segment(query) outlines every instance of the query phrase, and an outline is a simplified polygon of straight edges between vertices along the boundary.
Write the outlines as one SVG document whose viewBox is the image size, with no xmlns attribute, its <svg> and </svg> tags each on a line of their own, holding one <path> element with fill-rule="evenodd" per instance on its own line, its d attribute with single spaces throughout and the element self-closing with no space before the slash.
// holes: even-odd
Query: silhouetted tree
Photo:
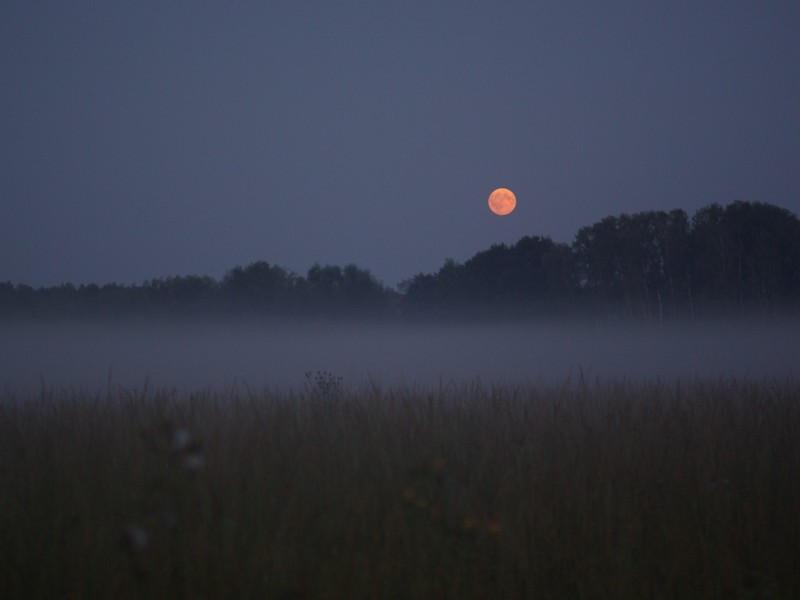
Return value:
<svg viewBox="0 0 800 600">
<path fill-rule="evenodd" d="M 571 278 L 568 274 L 570 266 L 568 246 L 559 247 L 548 238 L 526 236 L 510 247 L 503 244 L 492 246 L 489 250 L 480 252 L 464 263 L 460 281 L 462 286 L 461 293 L 465 294 L 486 311 L 501 311 L 507 314 L 527 314 L 549 312 L 555 302 L 555 295 L 566 292 Z"/>
<path fill-rule="evenodd" d="M 691 305 L 691 291 L 688 218 L 683 211 L 677 210 L 669 212 L 653 211 L 605 218 L 596 224 L 579 230 L 573 246 L 581 286 L 594 298 L 601 312 L 643 316 L 647 318 L 663 318 L 666 306 L 673 315 L 678 315 L 682 304 Z"/>
<path fill-rule="evenodd" d="M 427 308 L 443 314 L 511 316 L 529 314 L 551 314 L 557 311 L 565 296 L 571 304 L 575 297 L 575 285 L 572 273 L 572 258 L 569 246 L 556 244 L 548 238 L 525 236 L 513 245 L 498 244 L 478 253 L 461 265 L 449 258 L 435 275 L 418 274 L 400 285 L 405 297 L 404 305 L 409 312 L 419 312 Z"/>
<path fill-rule="evenodd" d="M 341 290 L 343 277 L 341 267 L 334 265 L 328 265 L 322 266 L 316 263 L 308 271 L 306 277 L 308 289 L 308 298 L 309 306 L 318 311 L 334 312 L 338 309 L 341 298 Z"/>
<path fill-rule="evenodd" d="M 750 310 L 770 312 L 787 305 L 796 304 L 800 288 L 800 221 L 789 211 L 768 204 L 737 201 L 724 208 L 715 203 L 698 211 L 693 218 L 692 229 L 693 280 L 698 297 L 707 305 L 726 308 L 743 315 Z"/>
<path fill-rule="evenodd" d="M 364 314 L 368 313 L 373 314 L 379 312 L 384 308 L 387 299 L 384 287 L 368 270 L 359 268 L 354 264 L 349 264 L 344 267 L 341 278 L 340 284 L 344 302 L 350 312 Z"/>
<path fill-rule="evenodd" d="M 227 272 L 223 279 L 221 288 L 228 301 L 228 305 L 238 310 L 244 310 L 250 312 L 281 312 L 291 308 L 295 298 L 296 276 L 277 266 L 270 266 L 266 261 L 257 261 L 244 268 L 237 266 Z"/>
<path fill-rule="evenodd" d="M 387 296 L 386 291 L 382 284 L 376 280 L 368 270 L 359 268 L 354 264 L 349 264 L 342 268 L 336 265 L 324 265 L 314 264 L 308 271 L 306 279 L 309 304 L 313 311 L 329 314 L 376 314 L 386 308 Z"/>
</svg>

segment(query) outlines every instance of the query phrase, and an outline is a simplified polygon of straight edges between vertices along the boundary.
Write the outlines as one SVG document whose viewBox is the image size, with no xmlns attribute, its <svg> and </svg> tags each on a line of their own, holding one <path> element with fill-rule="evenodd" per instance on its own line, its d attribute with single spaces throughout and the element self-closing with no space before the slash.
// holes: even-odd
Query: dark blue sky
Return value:
<svg viewBox="0 0 800 600">
<path fill-rule="evenodd" d="M 416 273 L 435 271 L 448 256 L 461 261 L 497 242 L 512 243 L 524 235 L 546 235 L 570 243 L 579 228 L 614 213 L 681 208 L 690 213 L 714 201 L 757 200 L 800 211 L 800 2 L 781 2 L 317 2 L 74 2 L 5 2 L 0 17 L 0 281 L 50 286 L 64 282 L 139 283 L 152 277 L 195 274 L 221 277 L 227 269 L 261 259 L 304 275 L 312 263 L 359 264 L 389 286 Z M 510 187 L 518 197 L 517 211 L 506 217 L 492 216 L 485 203 L 493 187 Z"/>
</svg>

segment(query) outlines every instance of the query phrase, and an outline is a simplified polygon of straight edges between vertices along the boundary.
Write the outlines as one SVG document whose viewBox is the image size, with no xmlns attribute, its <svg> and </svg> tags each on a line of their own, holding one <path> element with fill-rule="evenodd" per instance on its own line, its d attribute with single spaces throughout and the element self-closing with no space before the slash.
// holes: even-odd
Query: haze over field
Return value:
<svg viewBox="0 0 800 600">
<path fill-rule="evenodd" d="M 800 321 L 758 321 L 729 323 L 673 324 L 661 328 L 651 324 L 617 324 L 612 327 L 577 321 L 542 322 L 526 321 L 479 325 L 407 324 L 393 323 L 355 324 L 328 321 L 286 322 L 258 320 L 246 321 L 147 323 L 94 322 L 84 323 L 0 323 L 0 362 L 3 366 L 3 384 L 21 388 L 68 385 L 104 389 L 111 371 L 113 385 L 140 386 L 146 383 L 190 388 L 225 387 L 237 383 L 255 387 L 302 388 L 308 371 L 326 371 L 354 387 L 371 379 L 383 385 L 408 384 L 466 383 L 477 377 L 486 382 L 518 383 L 560 380 L 583 373 L 604 378 L 623 377 L 627 379 L 736 376 L 752 379 L 798 377 L 797 341 L 800 337 Z"/>
</svg>

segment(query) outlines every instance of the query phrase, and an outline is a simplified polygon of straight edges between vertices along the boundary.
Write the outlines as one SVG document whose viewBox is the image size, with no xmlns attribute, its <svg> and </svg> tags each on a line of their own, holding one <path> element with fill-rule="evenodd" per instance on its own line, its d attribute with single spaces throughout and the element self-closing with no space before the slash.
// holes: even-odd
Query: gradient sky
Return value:
<svg viewBox="0 0 800 600">
<path fill-rule="evenodd" d="M 196 274 L 220 278 L 231 267 L 262 259 L 303 275 L 313 263 L 357 264 L 390 286 L 416 273 L 436 271 L 447 257 L 461 262 L 494 243 L 512 243 L 527 234 L 571 243 L 579 228 L 614 213 L 680 208 L 690 213 L 712 202 L 758 199 L 800 213 L 800 5 L 798 1 L 589 2 L 434 2 L 219 2 L 9 1 L 0 9 L 0 280 L 45 287 L 62 283 L 139 283 L 154 277 Z M 502 185 L 517 193 L 517 211 L 506 217 L 493 216 L 486 205 L 489 192 Z"/>
</svg>

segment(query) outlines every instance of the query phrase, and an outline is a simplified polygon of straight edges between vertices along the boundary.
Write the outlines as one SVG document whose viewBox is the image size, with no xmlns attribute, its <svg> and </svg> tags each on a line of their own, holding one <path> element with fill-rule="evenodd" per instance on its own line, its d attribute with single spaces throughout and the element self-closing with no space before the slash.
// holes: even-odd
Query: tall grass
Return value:
<svg viewBox="0 0 800 600">
<path fill-rule="evenodd" d="M 110 389 L 104 392 L 48 388 L 33 396 L 6 391 L 0 399 L 0 598 L 800 598 L 800 385 L 796 382 L 703 381 L 662 383 L 568 381 L 556 386 L 507 387 L 470 384 L 434 387 L 348 388 L 319 373 L 302 392 L 288 393 L 242 389 L 184 392 L 168 389 Z"/>
</svg>

